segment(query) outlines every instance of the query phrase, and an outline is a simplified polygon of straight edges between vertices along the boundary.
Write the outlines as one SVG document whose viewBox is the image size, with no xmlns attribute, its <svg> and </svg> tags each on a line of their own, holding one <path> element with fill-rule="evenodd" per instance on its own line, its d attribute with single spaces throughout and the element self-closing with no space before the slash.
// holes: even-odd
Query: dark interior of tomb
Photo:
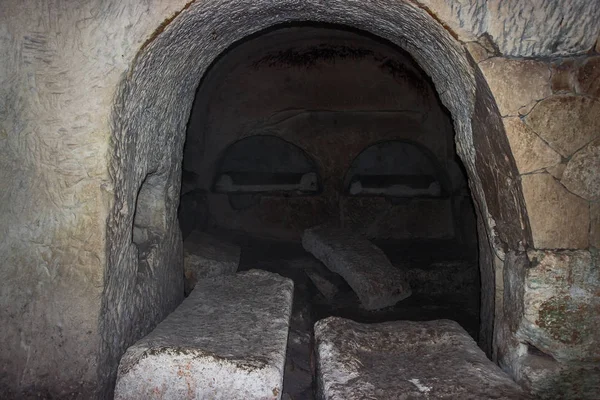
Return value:
<svg viewBox="0 0 600 400">
<path fill-rule="evenodd" d="M 362 322 L 449 319 L 459 322 L 476 340 L 479 327 L 479 279 L 475 215 L 464 169 L 456 154 L 452 118 L 440 102 L 432 83 L 413 59 L 400 49 L 371 36 L 340 27 L 312 25 L 294 25 L 274 29 L 238 43 L 218 58 L 202 79 L 191 113 L 184 153 L 179 219 L 184 240 L 197 229 L 242 247 L 239 271 L 256 268 L 274 272 L 293 279 L 296 288 L 290 330 L 283 392 L 292 399 L 313 399 L 311 363 L 312 327 L 317 320 L 334 315 Z M 302 247 L 301 238 L 303 230 L 322 223 L 339 226 L 364 236 L 383 250 L 394 266 L 406 270 L 413 294 L 391 307 L 373 311 L 362 309 L 357 297 L 342 277 L 329 270 Z M 314 279 L 326 280 L 335 291 L 324 293 Z"/>
</svg>

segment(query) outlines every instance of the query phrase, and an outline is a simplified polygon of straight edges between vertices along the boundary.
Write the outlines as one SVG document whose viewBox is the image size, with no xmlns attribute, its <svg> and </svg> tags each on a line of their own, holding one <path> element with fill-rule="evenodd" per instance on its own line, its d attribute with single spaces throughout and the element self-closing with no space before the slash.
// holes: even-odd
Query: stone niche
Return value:
<svg viewBox="0 0 600 400">
<path fill-rule="evenodd" d="M 409 55 L 379 40 L 354 31 L 313 27 L 289 27 L 264 34 L 238 45 L 217 61 L 205 75 L 192 110 L 184 155 L 184 171 L 197 177 L 191 189 L 206 191 L 214 225 L 260 236 L 298 240 L 305 228 L 324 223 L 333 223 L 359 230 L 374 239 L 453 238 L 462 234 L 460 212 L 474 215 L 474 209 L 469 210 L 467 179 L 454 147 L 451 117 L 438 99 L 429 78 Z"/>
<path fill-rule="evenodd" d="M 217 194 L 205 193 L 202 187 L 215 178 L 218 159 L 229 146 L 247 136 L 272 135 L 293 143 L 323 167 L 317 171 L 321 192 L 301 199 L 292 221 L 338 218 L 339 205 L 327 188 L 343 193 L 344 176 L 360 152 L 376 141 L 407 140 L 423 144 L 451 172 L 453 127 L 455 149 L 464 165 L 477 216 L 481 281 L 481 324 L 479 346 L 516 380 L 542 398 L 598 398 L 597 284 L 600 208 L 598 204 L 598 73 L 600 9 L 595 1 L 581 0 L 484 2 L 480 1 L 386 0 L 374 2 L 269 0 L 85 1 L 37 3 L 5 0 L 0 7 L 0 141 L 0 361 L 0 390 L 6 398 L 111 398 L 119 360 L 129 346 L 150 331 L 179 304 L 183 296 L 181 235 L 177 214 L 183 171 L 194 178 L 183 182 L 199 195 L 193 206 L 207 208 L 223 223 L 251 228 L 257 211 L 268 209 L 285 218 L 277 197 L 241 198 L 248 220 Z M 211 65 L 229 63 L 221 54 L 237 42 L 279 25 L 297 21 L 340 24 L 378 36 L 405 50 L 424 72 L 420 75 L 404 55 L 390 63 L 373 62 L 387 47 L 381 44 L 371 53 L 348 51 L 343 36 L 330 38 L 334 45 L 322 53 L 282 53 L 272 30 L 274 47 L 250 50 L 224 69 L 226 77 L 209 78 Z M 356 109 L 344 105 L 356 92 L 339 93 L 310 81 L 311 67 L 335 75 L 324 58 L 332 57 L 378 76 L 372 91 Z M 335 108 L 296 108 L 296 98 L 288 98 L 287 109 L 244 101 L 240 93 L 272 92 L 279 86 L 298 94 L 317 87 L 315 98 L 328 100 Z M 303 227 L 266 225 L 272 233 L 293 236 Z M 203 75 L 203 89 L 215 94 L 202 103 L 192 104 Z M 185 150 L 201 155 L 182 164 L 187 123 L 192 134 Z M 320 141 L 323 131 L 342 133 L 326 146 Z M 352 71 L 350 76 L 332 76 L 332 81 L 373 76 Z M 225 109 L 221 92 L 241 102 Z M 379 199 L 387 208 L 412 207 L 413 203 L 396 204 Z M 209 115 L 219 124 L 203 126 L 200 120 Z M 285 81 L 286 69 L 303 77 Z M 381 112 L 391 105 L 403 111 L 396 113 Z M 396 79 L 406 91 L 399 97 Z M 276 89 L 273 102 L 283 100 Z M 429 136 L 415 127 L 426 126 Z"/>
</svg>

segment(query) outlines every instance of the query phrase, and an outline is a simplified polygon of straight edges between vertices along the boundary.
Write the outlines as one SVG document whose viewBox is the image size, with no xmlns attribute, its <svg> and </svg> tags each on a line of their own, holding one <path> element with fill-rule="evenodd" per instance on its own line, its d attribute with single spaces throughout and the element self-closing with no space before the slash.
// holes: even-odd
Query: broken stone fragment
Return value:
<svg viewBox="0 0 600 400">
<path fill-rule="evenodd" d="M 336 317 L 330 317 L 315 323 L 318 395 L 324 400 L 393 399 L 517 399 L 521 400 L 530 398 L 499 367 L 489 360 L 471 337 L 455 321 L 441 320 L 423 322 L 399 321 L 371 324 L 364 324 Z"/>
<path fill-rule="evenodd" d="M 114 399 L 225 399 L 229 400 L 268 399 L 281 399 L 283 375 L 293 294 L 293 282 L 276 274 L 257 270 L 252 270 L 231 276 L 208 278 L 198 282 L 196 288 L 184 302 L 148 335 L 129 348 L 120 361 Z"/>
<path fill-rule="evenodd" d="M 185 291 L 188 295 L 200 279 L 211 277 L 236 273 L 239 264 L 241 251 L 239 246 L 224 242 L 208 234 L 201 232 L 193 232 L 184 242 L 184 257 Z"/>
<path fill-rule="evenodd" d="M 303 247 L 323 263 L 327 268 L 343 277 L 360 299 L 362 306 L 368 311 L 391 306 L 411 295 L 411 290 L 405 272 L 401 269 L 393 266 L 382 250 L 377 247 L 365 238 L 349 230 L 325 226 L 318 226 L 305 230 L 302 240 Z"/>
<path fill-rule="evenodd" d="M 338 288 L 325 277 L 315 270 L 306 269 L 305 273 L 318 290 L 328 301 L 332 301 L 338 293 Z"/>
</svg>

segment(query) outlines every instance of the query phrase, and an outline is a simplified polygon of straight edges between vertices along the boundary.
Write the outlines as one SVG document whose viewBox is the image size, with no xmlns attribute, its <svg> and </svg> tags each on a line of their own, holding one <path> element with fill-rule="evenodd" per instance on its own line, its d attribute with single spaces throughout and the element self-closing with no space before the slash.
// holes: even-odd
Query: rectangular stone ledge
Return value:
<svg viewBox="0 0 600 400">
<path fill-rule="evenodd" d="M 148 335 L 129 348 L 120 361 L 114 399 L 281 399 L 286 349 L 293 294 L 293 282 L 276 274 L 257 270 L 252 270 L 234 275 L 208 278 L 199 282 L 186 300 Z"/>
<path fill-rule="evenodd" d="M 322 400 L 395 399 L 506 399 L 531 399 L 528 395 L 497 366 L 489 360 L 463 328 L 453 321 L 441 320 L 422 322 L 400 321 L 372 324 L 364 324 L 336 317 L 330 317 L 315 323 L 318 396 Z"/>
</svg>

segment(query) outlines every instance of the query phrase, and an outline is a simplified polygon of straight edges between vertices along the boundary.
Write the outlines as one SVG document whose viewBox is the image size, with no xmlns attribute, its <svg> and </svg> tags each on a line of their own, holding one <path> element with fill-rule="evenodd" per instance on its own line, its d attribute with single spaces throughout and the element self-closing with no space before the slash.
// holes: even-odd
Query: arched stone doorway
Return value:
<svg viewBox="0 0 600 400">
<path fill-rule="evenodd" d="M 102 332 L 104 337 L 99 376 L 106 376 L 106 387 L 110 387 L 119 357 L 132 342 L 147 332 L 179 303 L 183 292 L 179 269 L 181 242 L 176 213 L 185 129 L 197 85 L 204 73 L 216 57 L 235 42 L 272 26 L 289 22 L 310 21 L 340 24 L 366 31 L 390 41 L 410 53 L 432 80 L 441 100 L 453 116 L 457 150 L 466 168 L 478 214 L 482 290 L 480 344 L 491 356 L 494 325 L 495 260 L 504 260 L 506 252 L 526 249 L 531 237 L 518 175 L 493 97 L 481 73 L 458 42 L 426 11 L 412 4 L 393 1 L 373 3 L 336 1 L 324 3 L 316 1 L 304 2 L 216 2 L 192 3 L 158 30 L 151 40 L 144 45 L 129 73 L 122 81 L 116 100 L 113 122 L 113 152 L 110 166 L 114 184 L 115 200 L 108 221 L 106 286 L 104 290 Z M 136 204 L 156 204 L 159 215 L 152 218 L 136 218 L 140 220 L 162 221 L 156 235 L 133 238 Z"/>
</svg>

